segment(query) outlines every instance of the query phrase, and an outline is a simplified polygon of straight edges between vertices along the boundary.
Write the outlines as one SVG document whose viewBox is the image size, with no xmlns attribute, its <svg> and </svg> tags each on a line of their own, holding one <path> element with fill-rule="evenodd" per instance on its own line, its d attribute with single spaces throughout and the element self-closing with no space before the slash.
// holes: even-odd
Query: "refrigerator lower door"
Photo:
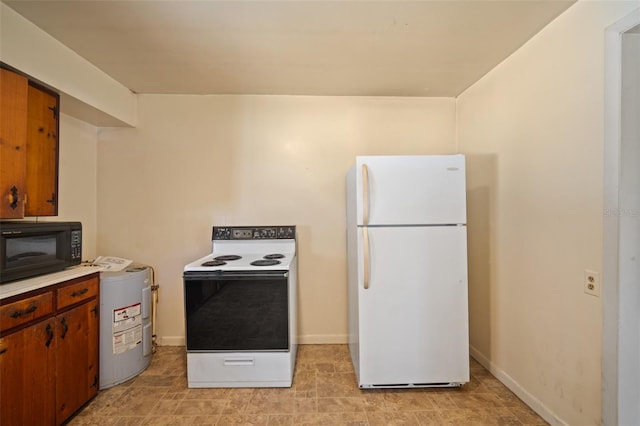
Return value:
<svg viewBox="0 0 640 426">
<path fill-rule="evenodd" d="M 358 262 L 359 358 L 359 385 L 364 388 L 372 387 L 452 386 L 469 382 L 466 226 L 420 226 L 416 227 L 380 227 L 358 228 L 359 255 L 364 252 L 363 242 L 368 239 L 368 261 L 361 256 Z M 369 284 L 366 290 L 363 282 L 364 268 L 369 268 Z M 362 237 L 368 231 L 368 238 Z"/>
</svg>

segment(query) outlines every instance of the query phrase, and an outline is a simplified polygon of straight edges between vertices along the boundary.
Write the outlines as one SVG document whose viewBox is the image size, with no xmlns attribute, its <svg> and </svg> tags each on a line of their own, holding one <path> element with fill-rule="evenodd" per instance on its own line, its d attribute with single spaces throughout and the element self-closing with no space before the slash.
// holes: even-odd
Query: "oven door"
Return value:
<svg viewBox="0 0 640 426">
<path fill-rule="evenodd" d="M 287 351 L 289 347 L 289 322 L 288 271 L 271 271 L 246 271 L 184 272 L 185 313 L 186 317 L 186 344 L 188 352 L 255 351 Z"/>
</svg>

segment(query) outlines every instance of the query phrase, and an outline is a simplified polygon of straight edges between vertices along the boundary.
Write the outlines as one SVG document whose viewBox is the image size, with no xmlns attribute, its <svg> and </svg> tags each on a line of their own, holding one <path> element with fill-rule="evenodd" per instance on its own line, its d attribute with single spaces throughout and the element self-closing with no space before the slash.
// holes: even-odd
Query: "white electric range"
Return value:
<svg viewBox="0 0 640 426">
<path fill-rule="evenodd" d="M 183 274 L 184 284 L 188 387 L 291 387 L 297 349 L 296 309 L 297 285 L 296 226 L 214 227 L 212 234 L 212 253 L 185 265 Z"/>
</svg>

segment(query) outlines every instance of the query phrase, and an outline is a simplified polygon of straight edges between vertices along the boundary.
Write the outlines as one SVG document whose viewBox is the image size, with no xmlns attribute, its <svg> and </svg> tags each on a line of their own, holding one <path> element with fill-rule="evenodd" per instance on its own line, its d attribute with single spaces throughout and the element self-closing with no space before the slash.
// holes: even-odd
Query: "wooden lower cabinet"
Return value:
<svg viewBox="0 0 640 426">
<path fill-rule="evenodd" d="M 46 289 L 31 293 L 23 298 L 16 297 L 2 301 L 0 323 L 0 426 L 24 425 L 60 425 L 97 394 L 99 382 L 98 372 L 99 340 L 99 274 L 91 275 L 52 286 Z M 15 321 L 30 315 L 31 321 L 17 326 Z M 46 301 L 50 295 L 56 308 L 48 311 Z"/>
<path fill-rule="evenodd" d="M 97 393 L 98 387 L 98 341 L 97 336 L 99 325 L 97 314 L 97 303 L 94 299 L 91 303 L 85 303 L 56 317 L 57 338 L 56 357 L 56 416 L 59 425 L 76 411 Z"/>
<path fill-rule="evenodd" d="M 55 424 L 54 400 L 52 396 L 55 390 L 55 320 L 51 318 L 0 338 L 0 403 L 2 408 L 0 412 L 0 424 L 4 426 L 15 425 L 51 425 Z"/>
</svg>

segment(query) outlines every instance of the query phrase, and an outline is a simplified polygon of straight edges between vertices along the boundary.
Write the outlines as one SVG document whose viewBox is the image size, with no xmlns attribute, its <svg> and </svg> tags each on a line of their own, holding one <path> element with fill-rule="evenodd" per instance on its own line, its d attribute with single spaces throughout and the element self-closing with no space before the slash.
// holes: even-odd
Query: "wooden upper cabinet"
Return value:
<svg viewBox="0 0 640 426">
<path fill-rule="evenodd" d="M 5 219 L 21 218 L 27 216 L 56 216 L 58 212 L 59 105 L 59 95 L 31 81 L 25 76 L 4 68 L 0 69 L 0 218 Z"/>
<path fill-rule="evenodd" d="M 0 218 L 20 218 L 24 216 L 24 199 L 26 191 L 25 183 L 26 171 L 26 152 L 28 81 L 26 77 L 4 69 L 0 69 L 0 197 Z"/>
<path fill-rule="evenodd" d="M 26 191 L 28 195 L 25 207 L 25 216 L 55 216 L 58 212 L 58 166 L 59 96 L 40 87 L 30 84 L 28 88 L 27 148 L 26 169 Z"/>
</svg>

